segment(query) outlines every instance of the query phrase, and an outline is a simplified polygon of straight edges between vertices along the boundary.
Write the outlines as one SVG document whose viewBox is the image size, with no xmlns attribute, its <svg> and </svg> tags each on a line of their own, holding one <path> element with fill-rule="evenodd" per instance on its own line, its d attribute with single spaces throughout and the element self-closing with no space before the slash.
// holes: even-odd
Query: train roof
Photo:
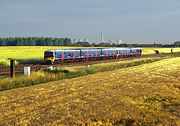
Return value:
<svg viewBox="0 0 180 126">
<path fill-rule="evenodd" d="M 137 47 L 133 48 L 130 48 L 120 47 L 118 48 L 90 48 L 86 49 L 88 48 L 84 48 L 80 49 L 81 48 L 73 49 L 75 48 L 69 49 L 50 49 L 45 51 L 45 52 L 49 52 L 62 51 L 77 51 L 82 50 L 84 51 L 87 50 L 85 51 L 89 50 L 93 50 L 94 51 L 99 49 L 106 50 L 124 50 L 137 49 L 143 49 L 138 47 L 136 48 Z"/>
<path fill-rule="evenodd" d="M 55 49 L 57 50 L 53 50 L 56 51 L 79 51 L 79 49 Z"/>
<path fill-rule="evenodd" d="M 133 49 L 143 49 L 139 47 L 135 47 L 137 48 L 130 48 Z"/>
<path fill-rule="evenodd" d="M 48 49 L 50 50 L 45 50 L 45 52 L 54 52 L 54 50 L 52 49 Z"/>
<path fill-rule="evenodd" d="M 131 48 L 105 48 L 102 50 L 129 50 Z"/>
</svg>

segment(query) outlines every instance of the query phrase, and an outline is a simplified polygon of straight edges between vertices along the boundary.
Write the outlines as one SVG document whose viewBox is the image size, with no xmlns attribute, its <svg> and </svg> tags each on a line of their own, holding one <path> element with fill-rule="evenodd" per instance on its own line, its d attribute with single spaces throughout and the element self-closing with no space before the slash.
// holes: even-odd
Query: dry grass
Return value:
<svg viewBox="0 0 180 126">
<path fill-rule="evenodd" d="M 171 58 L 156 62 L 138 66 L 112 71 L 99 73 L 82 77 L 47 83 L 47 84 L 12 90 L 8 91 L 0 92 L 0 125 L 54 125 L 58 124 L 67 125 L 130 125 L 180 125 L 180 82 L 180 65 L 179 67 L 180 58 Z"/>
</svg>

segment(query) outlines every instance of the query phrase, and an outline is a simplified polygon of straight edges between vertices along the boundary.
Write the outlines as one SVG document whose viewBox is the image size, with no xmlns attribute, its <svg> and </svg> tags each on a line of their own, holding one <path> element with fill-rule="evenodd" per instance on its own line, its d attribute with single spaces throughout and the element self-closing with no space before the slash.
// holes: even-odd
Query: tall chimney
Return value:
<svg viewBox="0 0 180 126">
<path fill-rule="evenodd" d="M 101 33 L 101 43 L 105 42 L 104 41 L 104 37 L 102 31 Z"/>
</svg>

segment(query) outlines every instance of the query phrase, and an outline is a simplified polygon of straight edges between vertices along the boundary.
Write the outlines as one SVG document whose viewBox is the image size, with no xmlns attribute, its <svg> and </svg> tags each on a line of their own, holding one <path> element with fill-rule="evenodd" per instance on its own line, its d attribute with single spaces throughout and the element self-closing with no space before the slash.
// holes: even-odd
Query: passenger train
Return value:
<svg viewBox="0 0 180 126">
<path fill-rule="evenodd" d="M 56 49 L 46 50 L 44 53 L 44 59 L 46 63 L 48 63 L 52 64 L 57 61 L 61 62 L 68 61 L 78 61 L 89 60 L 106 59 L 121 58 L 128 57 L 132 57 L 137 56 L 137 57 L 141 56 L 142 52 L 142 49 L 140 48 L 98 48 L 94 48 L 90 49 Z"/>
</svg>

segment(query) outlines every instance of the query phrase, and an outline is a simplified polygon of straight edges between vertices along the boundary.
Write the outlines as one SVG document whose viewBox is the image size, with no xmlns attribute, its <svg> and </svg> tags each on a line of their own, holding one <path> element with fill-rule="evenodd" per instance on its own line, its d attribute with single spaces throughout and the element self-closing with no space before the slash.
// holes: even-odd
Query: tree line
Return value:
<svg viewBox="0 0 180 126">
<path fill-rule="evenodd" d="M 172 44 L 155 44 L 157 43 L 149 44 L 130 44 L 124 43 L 120 44 L 112 43 L 114 44 L 106 43 L 91 43 L 91 44 L 88 42 L 80 42 L 72 43 L 70 38 L 60 38 L 42 37 L 11 37 L 7 38 L 0 38 L 0 46 L 77 46 L 94 47 L 180 47 L 180 41 L 177 41 Z"/>
<path fill-rule="evenodd" d="M 0 38 L 0 46 L 68 46 L 72 45 L 71 40 L 70 38 L 59 38 L 43 37 L 10 37 L 8 38 Z"/>
<path fill-rule="evenodd" d="M 174 47 L 180 47 L 180 41 L 176 41 L 178 42 L 174 42 L 173 44 L 154 44 L 156 43 L 150 44 L 130 44 L 124 43 L 120 44 L 112 43 L 113 44 L 109 43 L 94 43 L 90 44 L 87 42 L 78 42 L 74 45 L 78 46 L 82 46 L 89 47 L 87 46 L 92 47 L 130 47 L 128 48 L 135 47 L 168 47 L 166 48 L 171 47 L 169 48 Z"/>
</svg>

